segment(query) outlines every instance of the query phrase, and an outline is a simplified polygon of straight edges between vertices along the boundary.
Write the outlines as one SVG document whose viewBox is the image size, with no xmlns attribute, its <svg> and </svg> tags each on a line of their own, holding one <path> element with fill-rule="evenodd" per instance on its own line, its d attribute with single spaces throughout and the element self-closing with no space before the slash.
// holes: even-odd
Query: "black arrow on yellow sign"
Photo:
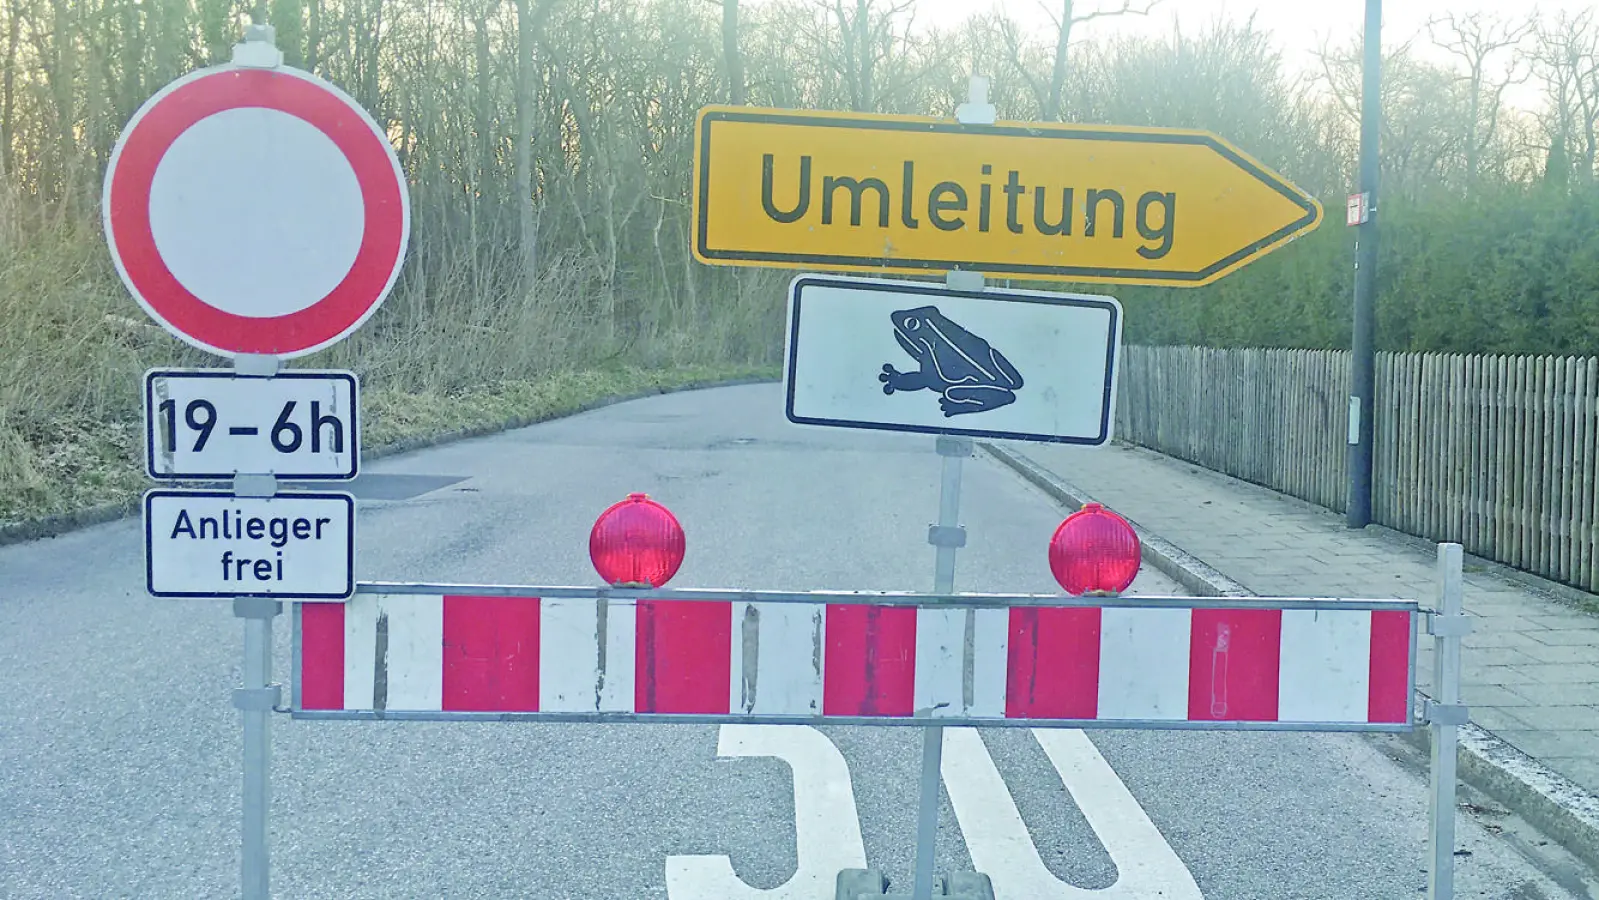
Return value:
<svg viewBox="0 0 1599 900">
<path fill-rule="evenodd" d="M 966 125 L 936 118 L 707 106 L 696 123 L 693 255 L 703 263 L 907 272 L 964 269 L 1002 277 L 1193 286 L 1216 280 L 1320 225 L 1323 210 L 1314 198 L 1215 134 L 1194 130 L 1013 123 Z"/>
</svg>

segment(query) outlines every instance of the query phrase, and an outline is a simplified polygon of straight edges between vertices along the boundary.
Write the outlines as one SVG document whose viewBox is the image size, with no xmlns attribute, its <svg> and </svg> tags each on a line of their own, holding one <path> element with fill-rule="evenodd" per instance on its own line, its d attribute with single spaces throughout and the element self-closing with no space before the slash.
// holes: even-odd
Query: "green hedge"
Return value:
<svg viewBox="0 0 1599 900">
<path fill-rule="evenodd" d="M 1536 186 L 1488 188 L 1472 197 L 1403 198 L 1383 203 L 1379 251 L 1378 346 L 1379 350 L 1599 356 L 1599 189 L 1589 187 L 1572 192 Z M 1350 340 L 1355 231 L 1343 225 L 1342 200 L 1322 199 L 1329 213 L 1320 229 L 1212 285 L 1200 288 L 1113 288 L 1127 309 L 1128 343 L 1347 349 Z M 1106 292 L 1103 285 L 1084 289 Z"/>
</svg>

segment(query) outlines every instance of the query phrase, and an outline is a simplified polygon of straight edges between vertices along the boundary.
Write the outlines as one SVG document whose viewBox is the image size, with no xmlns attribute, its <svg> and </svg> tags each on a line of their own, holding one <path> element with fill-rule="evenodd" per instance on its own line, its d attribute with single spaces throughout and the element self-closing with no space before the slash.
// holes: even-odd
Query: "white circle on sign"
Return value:
<svg viewBox="0 0 1599 900">
<path fill-rule="evenodd" d="M 361 246 L 365 221 L 364 202 L 355 172 L 335 143 L 317 127 L 287 112 L 257 107 L 227 109 L 196 122 L 175 140 L 156 167 L 150 194 L 149 214 L 153 240 L 172 276 L 202 302 L 228 313 L 249 318 L 281 317 L 306 309 L 326 297 L 348 274 Z"/>
</svg>

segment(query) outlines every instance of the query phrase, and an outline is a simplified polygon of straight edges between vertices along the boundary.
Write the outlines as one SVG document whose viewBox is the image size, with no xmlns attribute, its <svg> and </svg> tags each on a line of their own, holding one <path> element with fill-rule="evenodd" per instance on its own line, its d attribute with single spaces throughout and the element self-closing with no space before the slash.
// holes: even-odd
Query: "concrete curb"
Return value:
<svg viewBox="0 0 1599 900">
<path fill-rule="evenodd" d="M 516 417 L 502 422 L 398 440 L 362 452 L 362 463 L 457 441 L 494 434 L 583 413 L 615 404 L 657 395 L 693 390 L 776 382 L 777 378 L 748 378 L 689 383 L 663 388 L 655 388 L 599 399 L 559 413 L 541 416 Z M 0 546 L 59 536 L 70 532 L 132 516 L 140 511 L 142 503 L 140 497 L 127 500 L 0 526 Z"/>
<path fill-rule="evenodd" d="M 1140 540 L 1143 559 L 1198 596 L 1254 596 L 1253 592 L 1174 544 L 1156 535 L 1129 518 Z M 984 442 L 978 442 L 978 446 L 1043 491 L 1074 511 L 1095 500 L 1018 452 Z"/>
<path fill-rule="evenodd" d="M 1460 746 L 1457 756 L 1461 780 L 1502 804 L 1590 865 L 1599 868 L 1599 798 L 1474 724 L 1460 728 Z M 1192 555 L 1129 519 L 1142 543 L 1144 560 L 1198 596 L 1256 596 L 1253 592 Z M 1075 510 L 1093 499 L 1084 493 L 1018 452 L 979 441 L 981 449 L 1062 504 Z M 1430 730 L 1424 727 L 1399 737 L 1424 751 L 1430 748 Z"/>
</svg>

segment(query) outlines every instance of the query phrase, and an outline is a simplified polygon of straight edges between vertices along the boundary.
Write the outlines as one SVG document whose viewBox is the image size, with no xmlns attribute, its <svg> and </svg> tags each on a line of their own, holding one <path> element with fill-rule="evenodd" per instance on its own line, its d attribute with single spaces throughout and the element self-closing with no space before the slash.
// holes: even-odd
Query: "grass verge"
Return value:
<svg viewBox="0 0 1599 900">
<path fill-rule="evenodd" d="M 505 381 L 451 392 L 413 392 L 392 388 L 363 391 L 362 452 L 377 455 L 464 435 L 483 433 L 563 416 L 615 400 L 729 381 L 777 378 L 773 367 L 692 365 L 660 369 L 633 368 L 557 372 L 532 380 Z M 46 536 L 110 518 L 127 510 L 152 483 L 144 476 L 139 423 L 82 420 L 62 420 L 31 435 L 0 429 L 0 439 L 24 442 L 11 456 L 30 461 L 25 470 L 0 483 L 0 543 Z"/>
</svg>

